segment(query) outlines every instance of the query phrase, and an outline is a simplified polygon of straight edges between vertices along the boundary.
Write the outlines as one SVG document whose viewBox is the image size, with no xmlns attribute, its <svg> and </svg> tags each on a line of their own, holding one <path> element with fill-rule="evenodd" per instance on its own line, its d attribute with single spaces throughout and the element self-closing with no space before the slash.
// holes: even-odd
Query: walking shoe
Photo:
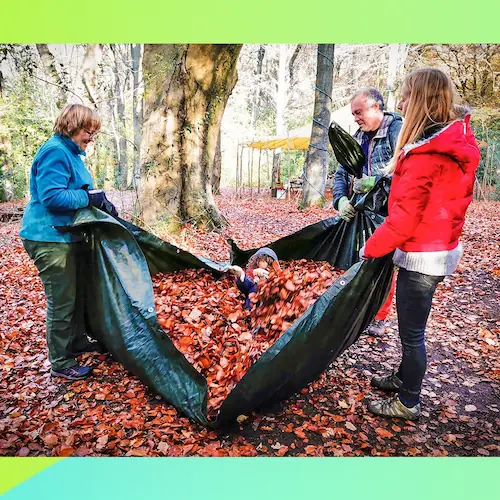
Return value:
<svg viewBox="0 0 500 500">
<path fill-rule="evenodd" d="M 370 401 L 367 406 L 369 411 L 377 415 L 399 418 L 403 418 L 409 420 L 414 420 L 418 419 L 421 413 L 421 407 L 420 403 L 412 407 L 407 407 L 400 401 L 398 396 L 394 396 L 393 398 L 375 401 Z"/>
<path fill-rule="evenodd" d="M 71 367 L 58 370 L 51 369 L 51 375 L 55 377 L 61 377 L 70 380 L 80 380 L 84 379 L 88 377 L 92 374 L 92 368 L 86 366 L 82 366 L 77 364 Z"/>
<path fill-rule="evenodd" d="M 393 372 L 389 375 L 385 376 L 376 376 L 372 377 L 371 381 L 371 385 L 382 390 L 390 392 L 397 392 L 402 385 L 402 381 L 397 376 L 395 372 Z"/>
<path fill-rule="evenodd" d="M 385 332 L 385 320 L 374 320 L 367 328 L 366 330 L 367 334 L 371 336 L 376 337 L 382 336 Z"/>
</svg>

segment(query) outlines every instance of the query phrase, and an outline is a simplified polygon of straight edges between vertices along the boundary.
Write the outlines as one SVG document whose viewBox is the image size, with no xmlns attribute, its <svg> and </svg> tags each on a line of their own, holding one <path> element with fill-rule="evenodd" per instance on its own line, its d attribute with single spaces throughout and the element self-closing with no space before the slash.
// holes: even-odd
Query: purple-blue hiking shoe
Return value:
<svg viewBox="0 0 500 500">
<path fill-rule="evenodd" d="M 88 377 L 92 374 L 92 368 L 86 366 L 82 366 L 77 364 L 71 367 L 58 370 L 51 369 L 51 375 L 55 377 L 61 377 L 70 380 L 82 380 Z"/>
</svg>

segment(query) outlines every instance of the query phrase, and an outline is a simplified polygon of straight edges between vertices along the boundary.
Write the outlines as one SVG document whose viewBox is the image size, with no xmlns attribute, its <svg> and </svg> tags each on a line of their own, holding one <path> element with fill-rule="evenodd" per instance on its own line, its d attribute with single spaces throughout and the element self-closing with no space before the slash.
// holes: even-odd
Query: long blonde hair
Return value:
<svg viewBox="0 0 500 500">
<path fill-rule="evenodd" d="M 427 67 L 415 70 L 405 78 L 403 88 L 410 94 L 402 128 L 398 138 L 393 158 L 384 171 L 390 174 L 394 172 L 399 155 L 403 147 L 416 141 L 427 127 L 434 125 L 445 125 L 456 119 L 454 108 L 454 86 L 448 75 L 438 68 Z"/>
</svg>

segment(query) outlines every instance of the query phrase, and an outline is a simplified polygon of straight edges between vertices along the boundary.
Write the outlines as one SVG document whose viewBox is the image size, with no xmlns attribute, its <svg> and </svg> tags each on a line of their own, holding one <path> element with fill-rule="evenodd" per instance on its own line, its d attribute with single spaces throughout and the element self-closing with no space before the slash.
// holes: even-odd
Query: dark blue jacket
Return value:
<svg viewBox="0 0 500 500">
<path fill-rule="evenodd" d="M 55 227 L 71 224 L 76 210 L 88 206 L 89 202 L 88 194 L 81 187 L 86 184 L 92 189 L 93 184 L 91 174 L 86 168 L 80 156 L 86 153 L 71 139 L 55 134 L 52 138 L 42 145 L 36 154 L 32 164 L 30 176 L 30 200 L 25 210 L 20 233 L 21 237 L 29 240 L 45 242 L 72 242 L 80 238 L 71 234 L 58 231 Z"/>
<path fill-rule="evenodd" d="M 250 310 L 252 309 L 252 304 L 249 298 L 249 293 L 257 293 L 257 284 L 249 278 L 245 276 L 244 280 L 236 279 L 236 284 L 239 290 L 244 294 L 246 299 L 245 302 L 245 307 Z"/>
<path fill-rule="evenodd" d="M 393 155 L 401 128 L 403 123 L 401 116 L 396 113 L 388 112 L 384 112 L 384 117 L 380 126 L 371 140 L 368 146 L 368 153 L 364 167 L 363 173 L 370 176 L 383 176 L 382 169 L 387 166 Z M 352 197 L 352 178 L 340 164 L 334 177 L 333 202 L 334 208 L 338 209 L 339 200 L 344 196 Z M 362 144 L 364 133 L 359 128 L 353 136 L 359 144 Z"/>
</svg>

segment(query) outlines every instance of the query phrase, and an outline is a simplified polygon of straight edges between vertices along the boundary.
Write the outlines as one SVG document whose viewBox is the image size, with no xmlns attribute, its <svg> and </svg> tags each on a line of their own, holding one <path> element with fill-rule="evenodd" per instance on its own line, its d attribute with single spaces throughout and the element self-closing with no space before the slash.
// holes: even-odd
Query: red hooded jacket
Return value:
<svg viewBox="0 0 500 500">
<path fill-rule="evenodd" d="M 397 248 L 406 252 L 423 252 L 451 250 L 457 246 L 462 230 L 466 211 L 472 199 L 475 174 L 480 158 L 480 152 L 473 134 L 469 127 L 469 116 L 463 121 L 455 121 L 430 138 L 414 144 L 405 146 L 398 159 L 392 182 L 388 203 L 388 215 L 382 225 L 378 227 L 366 243 L 364 251 L 365 258 L 374 258 L 384 256 Z"/>
</svg>

